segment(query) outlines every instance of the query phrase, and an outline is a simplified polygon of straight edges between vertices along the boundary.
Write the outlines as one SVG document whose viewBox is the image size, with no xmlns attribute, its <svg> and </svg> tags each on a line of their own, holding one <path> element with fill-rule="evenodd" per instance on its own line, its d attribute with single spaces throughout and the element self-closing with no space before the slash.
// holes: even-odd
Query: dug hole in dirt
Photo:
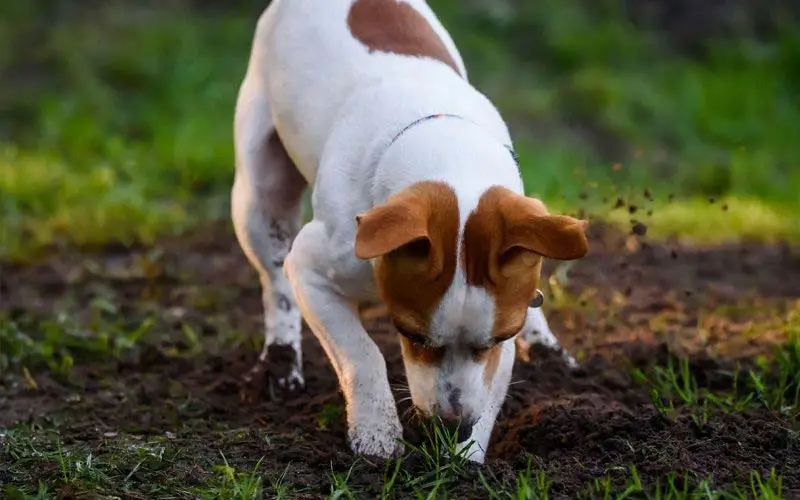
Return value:
<svg viewBox="0 0 800 500">
<path fill-rule="evenodd" d="M 646 389 L 631 376 L 633 369 L 665 363 L 669 355 L 689 355 L 692 373 L 703 387 L 728 384 L 724 373 L 736 359 L 749 360 L 784 340 L 769 327 L 754 336 L 747 334 L 750 324 L 781 316 L 800 298 L 800 255 L 787 245 L 736 244 L 705 249 L 641 243 L 646 239 L 595 224 L 592 228 L 590 254 L 569 269 L 567 284 L 549 290 L 545 308 L 552 328 L 566 348 L 581 359 L 582 368 L 570 371 L 550 352 L 533 352 L 529 363 L 517 360 L 508 399 L 497 421 L 486 465 L 496 478 L 509 481 L 530 460 L 552 480 L 551 496 L 572 499 L 592 479 L 610 475 L 619 488 L 634 464 L 643 483 L 651 485 L 668 473 L 686 471 L 694 478 L 712 477 L 715 487 L 745 483 L 751 470 L 767 473 L 772 466 L 783 475 L 784 493 L 800 495 L 800 443 L 797 423 L 769 411 L 715 412 L 704 427 L 695 424 L 689 411 L 678 410 L 673 418 L 660 415 Z M 2 425 L 58 418 L 65 445 L 83 440 L 101 448 L 107 432 L 162 436 L 170 432 L 188 461 L 176 464 L 170 474 L 187 485 L 199 484 L 211 475 L 208 464 L 218 463 L 221 449 L 231 464 L 253 464 L 264 456 L 261 472 L 272 478 L 286 472 L 284 482 L 305 487 L 297 498 L 321 498 L 328 494 L 330 470 L 347 471 L 354 460 L 345 443 L 346 427 L 338 381 L 320 345 L 309 331 L 303 334 L 306 391 L 287 399 L 270 400 L 266 390 L 248 402 L 241 399 L 243 376 L 256 360 L 259 346 L 240 343 L 231 347 L 221 340 L 229 327 L 261 340 L 262 318 L 259 282 L 225 225 L 159 243 L 159 259 L 146 273 L 113 272 L 130 268 L 153 249 L 108 247 L 92 253 L 58 255 L 37 266 L 5 266 L 2 308 L 12 317 L 47 318 L 58 298 L 71 293 L 79 305 L 102 293 L 111 298 L 128 321 L 155 314 L 168 340 L 138 349 L 133 356 L 76 365 L 71 383 L 57 380 L 46 370 L 35 371 L 37 389 L 8 385 L 0 387 Z M 385 354 L 393 388 L 405 385 L 397 339 L 377 304 L 362 310 L 368 329 Z M 382 485 L 385 470 L 381 464 L 360 468 L 350 481 L 368 497 Z M 173 356 L 169 352 L 187 348 L 179 339 L 183 322 L 194 326 L 205 348 L 194 356 Z M 486 498 L 472 480 L 463 482 L 452 498 Z M 544 279 L 560 272 L 552 262 L 546 266 Z M 240 429 L 235 439 L 220 438 L 229 429 Z M 397 400 L 408 395 L 398 388 Z"/>
</svg>

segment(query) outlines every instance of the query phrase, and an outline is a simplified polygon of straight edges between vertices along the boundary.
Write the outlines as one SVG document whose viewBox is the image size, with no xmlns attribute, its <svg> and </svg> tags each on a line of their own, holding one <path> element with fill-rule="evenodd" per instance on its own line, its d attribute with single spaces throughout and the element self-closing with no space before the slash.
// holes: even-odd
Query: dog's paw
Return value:
<svg viewBox="0 0 800 500">
<path fill-rule="evenodd" d="M 274 344 L 269 346 L 266 354 L 262 353 L 258 360 L 243 378 L 241 394 L 243 400 L 249 402 L 257 399 L 265 394 L 272 400 L 280 400 L 302 391 L 305 385 L 302 369 L 299 363 L 299 357 L 292 345 L 286 345 Z"/>
<path fill-rule="evenodd" d="M 387 423 L 368 422 L 351 427 L 348 433 L 348 439 L 351 450 L 356 454 L 371 457 L 376 457 L 382 459 L 391 459 L 400 457 L 405 452 L 405 448 L 400 441 L 402 437 L 402 428 L 398 420 L 397 422 Z"/>
<path fill-rule="evenodd" d="M 287 376 L 267 376 L 268 389 L 268 393 L 271 400 L 276 401 L 285 399 L 304 390 L 305 386 L 304 379 L 301 372 L 293 369 Z"/>
<path fill-rule="evenodd" d="M 521 336 L 517 338 L 516 347 L 516 355 L 519 360 L 525 363 L 530 363 L 537 359 L 541 360 L 550 358 L 551 360 L 554 355 L 560 357 L 567 366 L 571 369 L 576 369 L 580 367 L 579 363 L 568 351 L 559 344 L 555 342 L 541 342 L 537 340 L 531 341 L 527 338 Z"/>
<path fill-rule="evenodd" d="M 574 370 L 580 368 L 580 365 L 572 355 L 564 349 L 562 349 L 561 352 L 562 357 L 569 368 Z"/>
</svg>

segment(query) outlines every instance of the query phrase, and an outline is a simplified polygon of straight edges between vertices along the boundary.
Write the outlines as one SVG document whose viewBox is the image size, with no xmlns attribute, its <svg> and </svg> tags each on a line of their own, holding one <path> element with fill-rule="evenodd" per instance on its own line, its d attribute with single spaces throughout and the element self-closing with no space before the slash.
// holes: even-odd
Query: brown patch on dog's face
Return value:
<svg viewBox="0 0 800 500">
<path fill-rule="evenodd" d="M 457 198 L 451 187 L 441 182 L 421 182 L 403 190 L 390 198 L 383 204 L 375 207 L 357 217 L 358 226 L 355 245 L 356 256 L 361 259 L 375 259 L 375 276 L 379 292 L 397 329 L 408 341 L 408 352 L 419 361 L 432 363 L 441 358 L 439 350 L 426 346 L 432 314 L 453 281 L 456 268 L 459 219 Z"/>
<path fill-rule="evenodd" d="M 561 260 L 573 260 L 583 257 L 588 250 L 585 232 L 586 222 L 567 216 L 551 216 L 540 200 L 523 196 L 501 187 L 493 187 L 483 194 L 476 208 L 466 222 L 464 232 L 463 260 L 467 284 L 484 288 L 495 298 L 495 318 L 493 335 L 498 341 L 513 337 L 523 326 L 527 313 L 528 306 L 535 296 L 539 281 L 543 257 Z M 487 363 L 487 375 L 489 370 L 491 363 Z"/>
<path fill-rule="evenodd" d="M 479 361 L 484 362 L 484 374 L 483 378 L 484 384 L 487 388 L 491 387 L 493 379 L 499 365 L 502 354 L 502 344 L 497 343 L 479 356 Z"/>
<path fill-rule="evenodd" d="M 460 74 L 458 67 L 441 39 L 423 16 L 407 3 L 394 0 L 356 0 L 351 7 L 347 18 L 348 26 L 353 36 L 367 47 L 370 52 L 376 51 L 410 56 L 423 57 L 441 61 Z"/>
</svg>

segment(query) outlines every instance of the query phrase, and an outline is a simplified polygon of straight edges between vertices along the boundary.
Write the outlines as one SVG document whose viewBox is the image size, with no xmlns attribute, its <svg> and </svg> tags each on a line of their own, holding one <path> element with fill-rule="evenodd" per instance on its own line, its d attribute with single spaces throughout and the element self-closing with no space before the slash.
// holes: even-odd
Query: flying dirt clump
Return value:
<svg viewBox="0 0 800 500">
<path fill-rule="evenodd" d="M 631 230 L 632 234 L 634 234 L 638 236 L 642 236 L 646 235 L 648 228 L 645 224 L 639 221 L 631 221 L 633 222 Z"/>
</svg>

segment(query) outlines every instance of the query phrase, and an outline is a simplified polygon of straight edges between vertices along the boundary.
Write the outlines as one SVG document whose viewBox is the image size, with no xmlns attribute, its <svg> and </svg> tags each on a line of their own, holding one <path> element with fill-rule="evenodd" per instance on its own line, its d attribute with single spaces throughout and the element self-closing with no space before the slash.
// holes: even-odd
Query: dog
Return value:
<svg viewBox="0 0 800 500">
<path fill-rule="evenodd" d="M 542 344 L 561 351 L 567 363 L 575 363 L 553 335 L 540 308 L 543 298 L 538 288 L 542 259 L 575 260 L 587 254 L 586 221 L 563 215 L 551 215 L 540 200 L 526 196 L 508 128 L 492 102 L 469 83 L 464 62 L 451 37 L 424 0 L 272 0 L 257 21 L 245 74 L 238 92 L 234 120 L 235 176 L 231 192 L 231 216 L 238 243 L 261 279 L 266 340 L 258 362 L 268 365 L 280 390 L 293 391 L 304 389 L 300 324 L 304 320 L 322 346 L 335 371 L 346 402 L 347 442 L 355 454 L 391 459 L 403 453 L 401 426 L 382 354 L 363 326 L 357 308 L 362 302 L 383 301 L 397 333 L 412 402 L 421 416 L 442 421 L 457 434 L 460 448 L 474 462 L 483 463 L 492 429 L 508 390 L 516 348 Z M 303 195 L 310 188 L 314 218 L 303 225 Z M 272 364 L 287 363 L 277 371 Z"/>
</svg>

